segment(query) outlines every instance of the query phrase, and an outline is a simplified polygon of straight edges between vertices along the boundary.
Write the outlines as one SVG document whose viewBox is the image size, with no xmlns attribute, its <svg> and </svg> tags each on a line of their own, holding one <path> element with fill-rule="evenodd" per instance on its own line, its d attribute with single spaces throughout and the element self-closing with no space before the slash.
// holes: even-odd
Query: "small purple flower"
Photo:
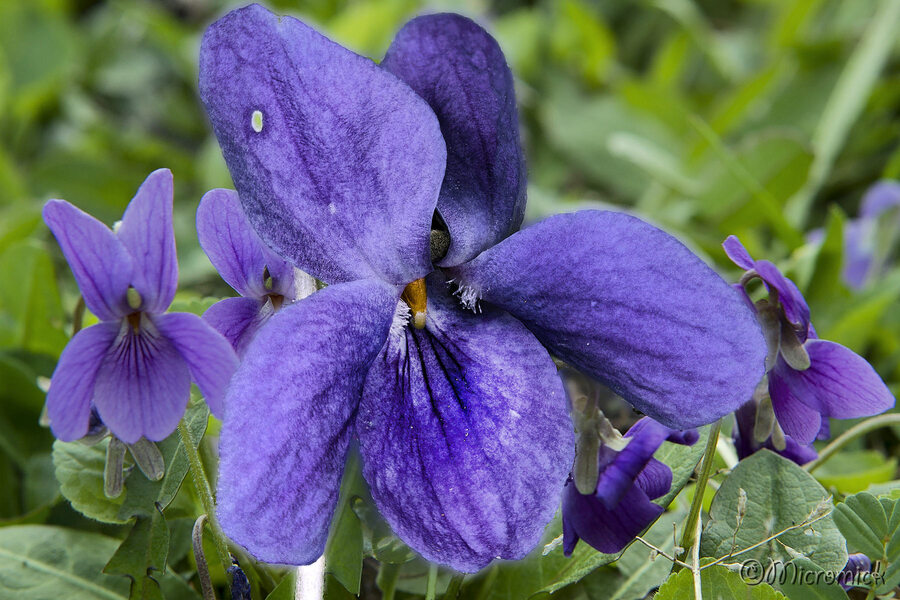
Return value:
<svg viewBox="0 0 900 600">
<path fill-rule="evenodd" d="M 823 428 L 823 417 L 850 418 L 869 416 L 883 412 L 894 406 L 895 400 L 878 374 L 865 359 L 837 343 L 818 339 L 810 320 L 809 306 L 794 282 L 784 276 L 774 264 L 764 260 L 754 261 L 735 235 L 731 236 L 722 243 L 726 253 L 733 262 L 747 271 L 737 286 L 756 312 L 769 346 L 767 361 L 768 375 L 768 391 L 777 420 L 783 431 L 801 445 L 809 445 Z M 761 279 L 769 293 L 769 297 L 753 304 L 743 285 L 755 278 Z"/>
<path fill-rule="evenodd" d="M 895 211 L 889 226 L 892 234 L 900 228 L 900 187 L 900 181 L 885 180 L 872 185 L 863 197 L 858 218 L 846 222 L 844 230 L 844 263 L 842 276 L 847 285 L 856 290 L 863 288 L 871 277 L 881 269 L 887 248 L 879 248 L 877 243 L 885 241 L 879 239 L 879 223 L 883 215 L 891 210 Z M 810 232 L 807 238 L 810 243 L 819 243 L 824 238 L 824 232 L 821 228 Z M 891 241 L 897 241 L 895 236 Z"/>
<path fill-rule="evenodd" d="M 525 166 L 519 138 L 512 76 L 496 41 L 470 19 L 446 14 L 415 18 L 400 31 L 380 65 L 344 49 L 293 18 L 275 16 L 256 4 L 230 13 L 208 28 L 201 47 L 200 92 L 248 218 L 265 245 L 330 286 L 275 313 L 249 344 L 229 390 L 220 446 L 219 517 L 226 532 L 261 561 L 308 565 L 323 552 L 350 441 L 358 438 L 365 476 L 377 507 L 399 537 L 429 560 L 475 572 L 496 557 L 516 559 L 531 551 L 554 513 L 573 458 L 574 441 L 562 383 L 549 351 L 604 382 L 641 410 L 670 425 L 693 427 L 731 412 L 747 399 L 763 371 L 765 347 L 758 325 L 733 289 L 674 238 L 630 216 L 597 210 L 558 216 L 519 232 L 525 205 Z"/>
<path fill-rule="evenodd" d="M 691 446 L 699 439 L 696 430 L 676 431 L 645 417 L 632 426 L 623 438 L 628 443 L 618 451 L 608 442 L 601 445 L 599 452 L 599 478 L 594 494 L 583 494 L 579 492 L 572 477 L 567 481 L 563 494 L 562 511 L 564 553 L 570 556 L 580 538 L 602 553 L 617 553 L 625 547 L 663 512 L 665 508 L 651 501 L 668 493 L 672 482 L 672 472 L 665 464 L 652 457 L 665 440 Z"/>
<path fill-rule="evenodd" d="M 840 573 L 838 579 L 844 590 L 848 590 L 854 587 L 864 587 L 856 585 L 861 579 L 861 575 L 871 573 L 872 565 L 871 558 L 861 553 L 849 554 L 847 563 Z"/>
<path fill-rule="evenodd" d="M 735 424 L 732 435 L 738 458 L 742 460 L 762 449 L 768 449 L 798 464 L 803 465 L 817 458 L 818 454 L 812 446 L 800 444 L 790 436 L 783 433 L 772 415 L 771 419 L 760 418 L 760 414 L 772 414 L 771 401 L 761 403 L 758 399 L 754 399 L 739 408 L 735 413 Z M 824 418 L 823 425 L 827 427 L 828 420 Z M 761 428 L 758 423 L 765 423 Z M 757 434 L 757 428 L 762 431 Z M 818 437 L 822 437 L 821 431 Z"/>
<path fill-rule="evenodd" d="M 114 232 L 99 221 L 65 201 L 52 199 L 44 206 L 43 217 L 59 243 L 88 307 L 101 322 L 78 332 L 63 351 L 53 375 L 47 397 L 47 409 L 53 434 L 66 442 L 84 437 L 89 431 L 93 406 L 113 435 L 130 445 L 143 437 L 153 441 L 164 440 L 175 428 L 189 403 L 191 379 L 198 384 L 214 414 L 221 415 L 224 390 L 237 365 L 237 358 L 226 340 L 198 316 L 186 313 L 165 313 L 174 296 L 177 284 L 177 267 L 172 219 L 173 185 L 171 171 L 162 168 L 150 174 L 129 205 Z"/>
<path fill-rule="evenodd" d="M 225 189 L 216 189 L 206 193 L 197 210 L 197 231 L 200 244 L 219 274 L 242 297 L 224 299 L 211 306 L 202 317 L 228 339 L 238 354 L 242 356 L 248 344 L 260 327 L 281 307 L 307 296 L 317 289 L 313 278 L 294 267 L 267 247 L 252 228 L 244 212 L 236 192 Z"/>
</svg>

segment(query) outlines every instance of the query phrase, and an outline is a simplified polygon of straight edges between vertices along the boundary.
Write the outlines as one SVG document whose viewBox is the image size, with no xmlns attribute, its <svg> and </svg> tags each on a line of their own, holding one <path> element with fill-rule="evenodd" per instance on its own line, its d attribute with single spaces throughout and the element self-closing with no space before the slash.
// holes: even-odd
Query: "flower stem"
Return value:
<svg viewBox="0 0 900 600">
<path fill-rule="evenodd" d="M 77 303 L 73 311 L 73 317 L 72 334 L 73 336 L 81 330 L 83 326 L 83 320 L 86 307 L 83 296 L 79 296 Z"/>
<path fill-rule="evenodd" d="M 215 514 L 215 504 L 209 484 L 197 449 L 194 445 L 184 419 L 178 424 L 178 430 L 190 464 L 190 470 L 193 482 L 207 516 L 209 528 L 212 533 L 217 553 L 225 571 L 232 565 L 225 535 L 218 523 Z"/>
<path fill-rule="evenodd" d="M 400 568 L 399 565 L 388 563 L 382 563 L 377 578 L 377 584 L 381 590 L 383 600 L 394 600 L 396 591 L 396 586 Z"/>
<path fill-rule="evenodd" d="M 465 575 L 461 573 L 458 573 L 453 575 L 448 585 L 448 587 L 444 595 L 444 600 L 456 600 L 459 596 L 461 588 Z"/>
<path fill-rule="evenodd" d="M 426 585 L 426 591 L 425 600 L 435 600 L 436 596 L 436 589 L 438 569 L 436 564 L 432 563 L 429 568 Z"/>
<path fill-rule="evenodd" d="M 857 424 L 849 429 L 829 443 L 821 452 L 818 458 L 808 463 L 803 467 L 807 472 L 811 473 L 820 467 L 851 441 L 869 432 L 882 427 L 898 424 L 900 424 L 900 413 L 892 413 L 877 416 Z"/>
<path fill-rule="evenodd" d="M 722 418 L 711 426 L 702 460 L 700 473 L 695 488 L 695 492 L 688 516 L 683 529 L 681 547 L 687 550 L 692 547 L 695 539 L 698 523 L 702 509 L 702 504 L 706 486 L 710 476 L 715 456 Z M 674 571 L 680 570 L 682 566 L 675 564 Z"/>
</svg>

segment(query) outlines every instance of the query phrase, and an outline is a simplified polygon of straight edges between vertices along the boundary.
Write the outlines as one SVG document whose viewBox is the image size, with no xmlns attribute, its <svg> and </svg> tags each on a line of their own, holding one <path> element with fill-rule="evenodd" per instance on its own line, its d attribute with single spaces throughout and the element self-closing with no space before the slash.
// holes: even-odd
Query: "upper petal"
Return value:
<svg viewBox="0 0 900 600">
<path fill-rule="evenodd" d="M 729 259 L 742 269 L 746 270 L 750 270 L 754 268 L 755 262 L 747 250 L 736 236 L 731 235 L 724 241 L 722 245 Z"/>
<path fill-rule="evenodd" d="M 47 412 L 51 428 L 55 436 L 63 441 L 72 441 L 83 437 L 88 431 L 91 410 L 90 406 L 93 394 L 96 375 L 102 364 L 107 352 L 119 330 L 119 324 L 115 322 L 102 322 L 78 332 L 70 341 L 62 353 L 52 376 L 50 388 L 47 394 Z"/>
<path fill-rule="evenodd" d="M 799 331 L 801 341 L 805 341 L 810 323 L 810 310 L 802 294 L 794 282 L 782 274 L 780 270 L 771 262 L 764 260 L 755 262 L 755 268 L 769 289 L 774 289 L 778 295 L 778 299 L 784 310 L 785 316 Z"/>
<path fill-rule="evenodd" d="M 225 417 L 221 434 L 218 494 L 218 516 L 226 533 L 258 559 L 267 562 L 299 565 L 313 562 L 323 553 L 329 523 L 337 501 L 343 467 L 366 371 L 387 337 L 398 293 L 378 281 L 359 281 L 331 286 L 276 313 L 254 338 L 227 392 Z"/>
<path fill-rule="evenodd" d="M 673 237 L 633 217 L 614 212 L 586 211 L 553 216 L 512 236 L 462 266 L 449 270 L 465 290 L 505 309 L 522 320 L 553 353 L 588 374 L 599 379 L 647 415 L 669 427 L 683 429 L 708 423 L 730 412 L 747 400 L 764 372 L 766 346 L 758 323 L 740 296 L 713 271 Z"/>
<path fill-rule="evenodd" d="M 194 382 L 198 385 L 212 413 L 221 419 L 223 414 L 223 400 L 226 388 L 238 365 L 238 359 L 228 340 L 208 323 L 196 315 L 188 313 L 168 313 L 153 319 L 161 334 L 167 337 L 181 355 L 187 364 Z"/>
<path fill-rule="evenodd" d="M 214 189 L 204 194 L 197 211 L 197 231 L 200 244 L 221 277 L 241 295 L 253 298 L 261 298 L 270 293 L 279 293 L 293 299 L 293 266 L 268 248 L 252 227 L 241 204 L 237 192 L 226 189 Z M 267 269 L 274 282 L 270 290 L 265 287 L 264 273 Z"/>
<path fill-rule="evenodd" d="M 381 514 L 404 541 L 429 560 L 471 573 L 495 558 L 519 559 L 532 549 L 558 506 L 560 492 L 573 460 L 574 439 L 571 423 L 566 413 L 564 390 L 553 362 L 530 332 L 508 314 L 490 309 L 478 316 L 460 310 L 453 299 L 440 292 L 440 279 L 430 278 L 426 330 L 405 329 L 393 334 L 369 371 L 357 422 L 366 479 Z"/>
<path fill-rule="evenodd" d="M 226 338 L 232 346 L 239 357 L 243 355 L 255 335 L 265 322 L 275 313 L 273 305 L 270 301 L 263 301 L 253 298 L 226 298 L 210 306 L 203 315 L 203 319 Z"/>
<path fill-rule="evenodd" d="M 516 230 L 521 223 L 525 207 L 526 176 L 524 155 L 519 142 L 518 121 L 512 75 L 498 44 L 485 30 L 468 18 L 453 14 L 436 14 L 419 17 L 408 22 L 396 36 L 381 65 L 407 83 L 431 106 L 438 118 L 447 149 L 447 167 L 437 207 L 450 232 L 451 244 L 440 265 L 457 265 L 470 259 Z"/>
<path fill-rule="evenodd" d="M 183 357 L 166 336 L 162 335 L 148 316 L 142 313 L 139 328 L 135 329 L 128 320 L 122 320 L 115 340 L 108 349 L 104 362 L 96 376 L 93 401 L 103 421 L 114 435 L 130 445 L 142 437 L 159 442 L 173 432 L 184 413 L 190 396 L 190 373 Z"/>
<path fill-rule="evenodd" d="M 169 169 L 159 169 L 150 174 L 143 183 L 129 204 L 117 229 L 116 234 L 131 256 L 134 267 L 131 283 L 140 294 L 143 301 L 141 309 L 150 312 L 164 312 L 171 302 L 177 287 L 178 268 L 172 219 L 173 201 L 173 177 Z"/>
<path fill-rule="evenodd" d="M 256 5 L 233 11 L 212 25 L 203 37 L 200 60 L 200 92 L 250 222 L 268 245 L 306 271 L 330 283 L 375 276 L 396 284 L 406 284 L 430 272 L 430 228 L 446 163 L 446 151 L 434 113 L 408 86 L 376 64 L 337 45 L 294 18 L 277 16 Z"/>
<path fill-rule="evenodd" d="M 779 365 L 779 370 L 794 396 L 808 406 L 825 416 L 844 419 L 876 415 L 895 406 L 895 399 L 878 374 L 866 360 L 842 345 L 829 341 L 816 339 L 808 341 L 804 346 L 810 357 L 810 367 L 803 371 L 796 371 L 785 365 Z"/>
<path fill-rule="evenodd" d="M 56 238 L 71 269 L 88 308 L 102 320 L 115 320 L 129 312 L 126 295 L 132 276 L 133 269 L 131 259 L 128 252 L 113 232 L 101 222 L 64 200 L 49 200 L 42 211 L 44 220 Z"/>
</svg>

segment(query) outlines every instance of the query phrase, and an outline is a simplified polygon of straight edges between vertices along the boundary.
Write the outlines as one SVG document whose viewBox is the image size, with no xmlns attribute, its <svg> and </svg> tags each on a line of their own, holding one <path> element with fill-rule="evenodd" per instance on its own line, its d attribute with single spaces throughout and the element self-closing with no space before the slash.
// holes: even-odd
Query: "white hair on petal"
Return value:
<svg viewBox="0 0 900 600">
<path fill-rule="evenodd" d="M 390 328 L 389 333 L 390 337 L 399 337 L 403 335 L 406 328 L 408 326 L 411 314 L 411 310 L 405 301 L 402 300 L 397 303 Z"/>
<path fill-rule="evenodd" d="M 460 284 L 454 293 L 458 298 L 463 307 L 475 313 L 480 313 L 481 309 L 479 304 L 480 296 L 478 292 L 473 287 L 461 284 Z"/>
</svg>

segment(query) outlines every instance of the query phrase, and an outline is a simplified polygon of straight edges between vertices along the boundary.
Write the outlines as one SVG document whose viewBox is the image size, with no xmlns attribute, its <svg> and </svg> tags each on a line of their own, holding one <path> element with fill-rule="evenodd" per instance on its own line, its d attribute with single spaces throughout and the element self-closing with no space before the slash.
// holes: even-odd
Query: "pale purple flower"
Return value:
<svg viewBox="0 0 900 600">
<path fill-rule="evenodd" d="M 582 540 L 602 553 L 618 553 L 664 512 L 664 507 L 651 501 L 669 492 L 672 482 L 672 469 L 652 456 L 665 440 L 691 446 L 698 440 L 697 430 L 675 431 L 645 417 L 632 426 L 624 436 L 627 443 L 623 449 L 617 450 L 603 443 L 599 451 L 599 477 L 595 492 L 591 494 L 580 494 L 571 476 L 567 482 L 562 501 L 563 549 L 567 556 L 573 552 L 578 541 Z"/>
<path fill-rule="evenodd" d="M 555 511 L 573 459 L 573 434 L 562 384 L 550 352 L 605 383 L 639 409 L 670 426 L 694 427 L 731 412 L 749 397 L 763 370 L 765 348 L 759 327 L 736 293 L 714 272 L 674 238 L 631 216 L 597 210 L 557 216 L 519 232 L 525 204 L 525 166 L 519 140 L 512 76 L 497 43 L 475 23 L 457 15 L 433 15 L 412 20 L 398 34 L 380 65 L 346 50 L 295 19 L 275 16 L 256 4 L 230 13 L 208 28 L 201 47 L 200 92 L 249 221 L 267 246 L 330 286 L 275 313 L 251 341 L 229 390 L 220 446 L 219 516 L 225 532 L 260 560 L 298 565 L 313 562 L 323 551 L 350 441 L 358 438 L 364 474 L 377 507 L 398 536 L 429 560 L 474 572 L 495 558 L 519 559 L 534 547 Z"/>
<path fill-rule="evenodd" d="M 267 247 L 252 228 L 244 213 L 236 191 L 224 189 L 216 189 L 206 193 L 197 210 L 197 232 L 201 246 L 220 275 L 242 297 L 223 299 L 209 308 L 202 316 L 218 331 L 226 337 L 240 356 L 261 326 L 283 306 L 307 296 L 316 290 L 315 280 L 290 264 Z"/>
<path fill-rule="evenodd" d="M 63 351 L 53 375 L 47 398 L 47 409 L 52 433 L 65 442 L 78 439 L 88 434 L 93 407 L 111 433 L 129 445 L 144 437 L 155 442 L 164 439 L 175 429 L 189 401 L 191 380 L 198 384 L 214 414 L 221 415 L 224 390 L 237 365 L 237 358 L 226 340 L 198 316 L 186 313 L 165 313 L 174 296 L 177 284 L 177 267 L 172 219 L 173 186 L 171 171 L 162 168 L 150 174 L 129 205 L 115 231 L 64 200 L 51 200 L 44 206 L 43 217 L 59 243 L 80 288 L 87 307 L 101 322 L 78 332 Z"/>
<path fill-rule="evenodd" d="M 840 344 L 818 338 L 811 323 L 809 307 L 795 283 L 784 276 L 773 263 L 763 260 L 755 261 L 735 236 L 729 236 L 722 245 L 733 263 L 747 271 L 738 287 L 745 296 L 746 302 L 755 309 L 769 344 L 768 369 L 768 391 L 777 420 L 784 432 L 802 445 L 808 445 L 816 438 L 823 426 L 823 417 L 850 418 L 869 416 L 883 412 L 894 406 L 895 400 L 878 374 L 866 360 Z M 744 286 L 755 278 L 762 280 L 769 294 L 767 298 L 753 304 Z"/>
<path fill-rule="evenodd" d="M 887 224 L 893 237 L 889 240 L 894 243 L 897 239 L 895 232 L 900 228 L 900 183 L 889 179 L 873 184 L 866 192 L 862 200 L 858 218 L 850 220 L 844 226 L 844 260 L 842 278 L 849 287 L 859 290 L 884 266 L 882 262 L 891 248 L 879 248 L 877 244 L 885 242 L 879 236 L 879 226 L 883 218 L 888 219 Z M 810 243 L 819 244 L 824 238 L 824 229 L 815 229 L 808 234 L 807 239 Z"/>
</svg>

